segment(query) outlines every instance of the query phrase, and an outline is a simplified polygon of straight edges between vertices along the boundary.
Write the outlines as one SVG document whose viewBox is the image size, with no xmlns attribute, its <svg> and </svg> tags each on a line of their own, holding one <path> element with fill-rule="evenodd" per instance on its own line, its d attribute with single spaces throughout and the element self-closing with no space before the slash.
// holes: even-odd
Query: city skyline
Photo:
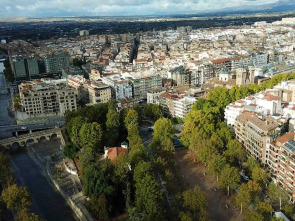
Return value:
<svg viewBox="0 0 295 221">
<path fill-rule="evenodd" d="M 50 1 L 46 0 L 40 0 L 36 1 L 32 0 L 17 0 L 11 1 L 5 0 L 0 2 L 0 18 L 17 17 L 43 17 L 66 16 L 129 16 L 152 15 L 186 14 L 198 14 L 221 11 L 258 10 L 269 9 L 287 4 L 292 4 L 290 0 L 243 0 L 239 1 L 235 0 L 207 0 L 209 1 L 199 0 L 180 1 L 170 0 L 159 1 L 153 0 L 146 1 L 124 0 L 120 1 L 116 0 L 109 1 L 93 0 L 84 1 L 84 0 L 65 1 L 55 0 Z"/>
</svg>

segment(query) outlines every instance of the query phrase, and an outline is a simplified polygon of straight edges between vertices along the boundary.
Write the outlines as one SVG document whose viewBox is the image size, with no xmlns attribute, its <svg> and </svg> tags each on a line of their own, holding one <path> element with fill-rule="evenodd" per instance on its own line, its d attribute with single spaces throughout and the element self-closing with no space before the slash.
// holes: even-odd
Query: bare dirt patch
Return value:
<svg viewBox="0 0 295 221">
<path fill-rule="evenodd" d="M 208 169 L 205 167 L 203 163 L 194 160 L 195 158 L 192 152 L 185 148 L 176 150 L 176 158 L 177 168 L 179 168 L 179 173 L 184 179 L 188 188 L 192 188 L 197 185 L 206 193 L 208 201 L 208 215 L 211 221 L 241 221 L 245 219 L 239 214 L 239 209 L 235 208 L 234 195 L 232 194 L 230 198 L 227 198 L 225 191 L 219 188 L 216 178 L 208 173 Z M 226 205 L 228 205 L 228 209 L 227 210 Z M 216 188 L 216 191 L 213 189 Z"/>
</svg>

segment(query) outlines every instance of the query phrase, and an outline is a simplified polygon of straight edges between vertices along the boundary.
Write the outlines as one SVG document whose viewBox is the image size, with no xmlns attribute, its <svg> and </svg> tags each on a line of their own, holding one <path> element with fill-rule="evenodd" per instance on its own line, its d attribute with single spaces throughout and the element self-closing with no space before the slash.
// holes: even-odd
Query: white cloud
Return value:
<svg viewBox="0 0 295 221">
<path fill-rule="evenodd" d="M 46 16 L 91 15 L 145 15 L 179 13 L 197 13 L 201 11 L 205 11 L 222 9 L 228 7 L 242 7 L 250 4 L 253 5 L 262 5 L 276 2 L 279 0 L 0 0 L 0 17 L 12 17 L 25 16 L 29 17 L 38 16 L 42 17 Z"/>
</svg>

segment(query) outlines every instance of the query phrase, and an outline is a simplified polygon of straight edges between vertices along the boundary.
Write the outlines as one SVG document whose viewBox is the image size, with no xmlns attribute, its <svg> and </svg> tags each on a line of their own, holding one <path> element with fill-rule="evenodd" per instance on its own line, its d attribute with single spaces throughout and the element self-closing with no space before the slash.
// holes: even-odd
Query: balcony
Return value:
<svg viewBox="0 0 295 221">
<path fill-rule="evenodd" d="M 294 179 L 294 174 L 290 172 L 286 173 L 289 175 Z"/>
</svg>

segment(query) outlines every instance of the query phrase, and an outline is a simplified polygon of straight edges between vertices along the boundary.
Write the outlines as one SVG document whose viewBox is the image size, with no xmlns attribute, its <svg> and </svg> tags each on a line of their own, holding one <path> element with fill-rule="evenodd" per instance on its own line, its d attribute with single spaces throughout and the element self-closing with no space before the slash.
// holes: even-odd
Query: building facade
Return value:
<svg viewBox="0 0 295 221">
<path fill-rule="evenodd" d="M 93 105 L 101 103 L 107 103 L 112 98 L 111 89 L 108 85 L 102 83 L 98 83 L 90 82 L 92 83 L 88 86 L 89 98 L 89 102 L 92 106 Z"/>
<path fill-rule="evenodd" d="M 277 139 L 271 143 L 270 149 L 271 149 L 268 160 L 268 166 L 270 170 L 273 179 L 277 185 L 284 189 L 287 194 L 288 194 L 289 198 L 292 202 L 295 202 L 295 132 L 291 132 L 285 134 Z"/>
<path fill-rule="evenodd" d="M 267 154 L 268 156 L 270 142 L 273 140 L 280 130 L 279 129 L 279 125 L 275 119 L 271 117 L 267 117 L 264 119 L 259 118 L 254 114 L 250 112 L 245 111 L 240 114 L 236 119 L 235 127 L 235 131 L 236 137 L 246 151 L 248 155 L 253 157 L 259 162 L 265 164 L 267 163 Z"/>
<path fill-rule="evenodd" d="M 148 91 L 149 91 L 161 88 L 162 86 L 162 78 L 158 75 L 154 75 L 156 76 L 149 76 L 138 79 L 130 79 L 133 91 L 133 98 L 138 101 L 143 99 L 147 99 L 147 95 Z"/>
<path fill-rule="evenodd" d="M 77 110 L 77 103 L 78 91 L 68 86 L 66 80 L 45 80 L 41 79 L 43 80 L 39 80 L 28 82 L 23 83 L 19 85 L 20 96 L 21 104 L 22 108 L 30 118 L 39 117 L 59 116 L 63 116 L 67 110 L 72 111 Z"/>
<path fill-rule="evenodd" d="M 56 74 L 61 73 L 63 68 L 68 68 L 70 64 L 69 63 L 69 57 L 62 54 L 50 54 L 52 55 L 48 55 L 44 56 L 44 62 L 45 68 L 47 73 L 54 74 Z"/>
<path fill-rule="evenodd" d="M 159 96 L 159 99 L 157 104 L 161 106 L 163 109 L 164 113 L 168 114 L 173 117 L 177 117 L 182 119 L 189 113 L 192 108 L 193 104 L 196 102 L 196 98 L 188 96 L 185 94 L 178 94 L 167 92 L 165 92 Z"/>
<path fill-rule="evenodd" d="M 31 56 L 28 57 L 16 56 L 12 58 L 12 62 L 13 70 L 15 77 L 16 81 L 25 80 L 39 79 L 39 70 L 38 61 L 35 57 Z"/>
<path fill-rule="evenodd" d="M 149 90 L 147 93 L 147 103 L 150 104 L 157 104 L 159 99 L 160 95 L 166 92 L 166 90 L 164 89 L 155 89 L 153 90 Z"/>
</svg>

